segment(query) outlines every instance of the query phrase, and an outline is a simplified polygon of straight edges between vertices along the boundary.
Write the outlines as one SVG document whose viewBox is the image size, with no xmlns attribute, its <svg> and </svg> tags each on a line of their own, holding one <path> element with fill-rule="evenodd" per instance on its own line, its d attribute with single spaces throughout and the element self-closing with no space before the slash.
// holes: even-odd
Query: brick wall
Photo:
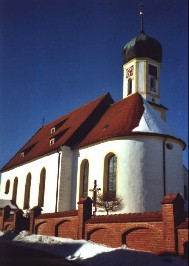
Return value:
<svg viewBox="0 0 189 266">
<path fill-rule="evenodd" d="M 33 208 L 30 219 L 30 232 L 33 233 L 64 237 L 69 237 L 75 239 L 84 239 L 107 245 L 113 247 L 120 247 L 121 245 L 125 245 L 130 248 L 146 251 L 151 251 L 157 253 L 170 253 L 174 254 L 179 253 L 180 255 L 184 255 L 184 246 L 188 238 L 188 223 L 184 216 L 184 201 L 180 195 L 181 194 L 173 194 L 169 195 L 166 195 L 162 201 L 162 212 L 140 213 L 128 214 L 92 216 L 92 202 L 89 198 L 81 200 L 78 204 L 78 211 L 72 211 L 47 214 L 41 214 L 41 210 L 39 207 Z"/>
<path fill-rule="evenodd" d="M 157 212 L 157 213 L 128 214 L 115 215 L 103 216 L 94 217 L 87 221 L 86 226 L 86 239 L 99 243 L 102 243 L 112 247 L 120 247 L 121 245 L 125 245 L 130 248 L 141 250 L 150 251 L 160 253 L 164 251 L 163 234 L 163 225 L 162 214 Z"/>
<path fill-rule="evenodd" d="M 78 220 L 77 211 L 73 212 L 69 211 L 71 212 L 60 212 L 49 215 L 47 214 L 42 214 L 35 219 L 35 229 L 34 233 L 37 234 L 41 234 L 60 237 L 77 239 L 77 230 Z"/>
<path fill-rule="evenodd" d="M 184 219 L 186 220 L 177 227 L 178 244 L 178 251 L 179 255 L 185 255 L 188 259 L 188 252 L 189 236 L 188 225 L 189 221 L 188 219 Z"/>
<path fill-rule="evenodd" d="M 85 224 L 86 220 L 90 218 L 92 214 L 92 200 L 89 198 L 83 199 L 78 203 L 78 210 L 50 213 L 41 214 L 42 209 L 37 206 L 32 209 L 30 216 L 30 233 L 41 234 L 52 236 L 62 237 L 67 238 L 80 239 L 84 238 L 85 230 Z"/>
<path fill-rule="evenodd" d="M 107 245 L 113 247 L 120 247 L 121 245 L 125 245 L 130 248 L 146 251 L 151 251 L 157 253 L 169 253 L 183 255 L 187 255 L 188 241 L 188 221 L 184 214 L 184 201 L 180 195 L 181 194 L 172 194 L 170 195 L 166 195 L 162 201 L 162 212 L 140 213 L 126 214 L 110 215 L 92 216 L 92 201 L 90 198 L 82 199 L 78 203 L 78 210 L 53 213 L 41 213 L 42 209 L 37 206 L 32 209 L 30 215 L 30 224 L 29 229 L 31 234 L 41 234 L 76 239 L 84 239 Z M 0 213 L 0 230 L 12 229 L 16 231 L 19 231 L 27 229 L 27 219 L 22 216 L 23 212 L 20 210 L 16 210 L 12 216 L 10 213 L 10 209 L 7 205 Z"/>
<path fill-rule="evenodd" d="M 7 230 L 13 230 L 16 232 L 18 232 L 22 230 L 29 230 L 29 219 L 23 216 L 23 214 L 22 210 L 17 209 L 13 211 L 11 209 L 9 206 L 10 205 L 6 205 L 1 211 L 0 216 L 0 230 L 2 231 Z"/>
</svg>

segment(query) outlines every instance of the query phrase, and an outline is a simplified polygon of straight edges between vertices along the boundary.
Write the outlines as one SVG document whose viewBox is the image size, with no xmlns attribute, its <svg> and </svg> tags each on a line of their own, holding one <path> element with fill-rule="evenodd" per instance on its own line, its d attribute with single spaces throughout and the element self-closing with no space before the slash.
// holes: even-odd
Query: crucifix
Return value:
<svg viewBox="0 0 189 266">
<path fill-rule="evenodd" d="M 101 190 L 101 188 L 97 188 L 97 180 L 94 180 L 94 185 L 93 189 L 89 189 L 89 191 L 93 192 L 93 198 L 92 196 L 93 201 L 93 205 L 95 210 L 93 211 L 93 215 L 96 215 L 97 207 L 96 208 L 97 196 L 97 192 Z"/>
</svg>

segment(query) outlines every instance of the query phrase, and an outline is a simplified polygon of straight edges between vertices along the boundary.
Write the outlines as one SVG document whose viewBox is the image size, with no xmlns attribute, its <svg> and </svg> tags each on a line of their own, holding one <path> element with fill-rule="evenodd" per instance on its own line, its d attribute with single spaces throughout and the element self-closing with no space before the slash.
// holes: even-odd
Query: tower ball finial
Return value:
<svg viewBox="0 0 189 266">
<path fill-rule="evenodd" d="M 141 19 L 141 29 L 140 34 L 145 34 L 144 31 L 144 9 L 143 11 L 144 6 L 143 3 L 139 3 L 140 9 L 140 14 L 139 12 Z"/>
</svg>

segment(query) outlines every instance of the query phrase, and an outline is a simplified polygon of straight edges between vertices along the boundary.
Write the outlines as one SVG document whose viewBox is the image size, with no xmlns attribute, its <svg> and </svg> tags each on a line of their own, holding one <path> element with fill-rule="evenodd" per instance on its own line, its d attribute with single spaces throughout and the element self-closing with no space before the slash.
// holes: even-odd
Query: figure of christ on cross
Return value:
<svg viewBox="0 0 189 266">
<path fill-rule="evenodd" d="M 93 198 L 92 196 L 93 201 L 93 205 L 94 209 L 93 214 L 95 217 L 97 210 L 96 204 L 97 200 L 97 192 L 101 190 L 101 188 L 97 188 L 97 180 L 94 180 L 94 185 L 93 189 L 89 189 L 89 191 L 93 192 Z"/>
</svg>

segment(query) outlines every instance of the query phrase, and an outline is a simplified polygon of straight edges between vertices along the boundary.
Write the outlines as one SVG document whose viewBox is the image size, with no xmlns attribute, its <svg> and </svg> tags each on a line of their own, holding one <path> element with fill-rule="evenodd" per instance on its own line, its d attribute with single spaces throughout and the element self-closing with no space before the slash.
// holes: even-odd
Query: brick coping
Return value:
<svg viewBox="0 0 189 266">
<path fill-rule="evenodd" d="M 147 212 L 145 213 L 133 213 L 123 214 L 105 215 L 93 216 L 91 219 L 87 220 L 87 223 L 92 223 L 90 224 L 97 223 L 101 223 L 122 222 L 142 222 L 163 221 L 162 214 L 161 212 Z"/>
<path fill-rule="evenodd" d="M 36 219 L 52 218 L 66 217 L 73 216 L 77 216 L 78 214 L 78 210 L 70 210 L 72 211 L 68 211 L 53 213 L 43 213 L 36 217 Z"/>
</svg>

